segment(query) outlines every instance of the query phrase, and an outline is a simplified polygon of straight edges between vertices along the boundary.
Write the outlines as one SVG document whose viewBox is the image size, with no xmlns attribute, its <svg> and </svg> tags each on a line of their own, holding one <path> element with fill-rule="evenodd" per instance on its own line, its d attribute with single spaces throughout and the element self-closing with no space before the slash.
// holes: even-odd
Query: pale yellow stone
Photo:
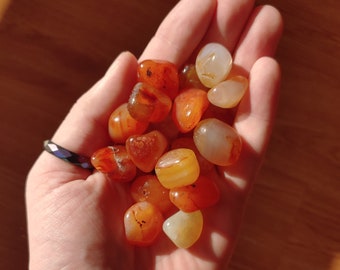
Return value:
<svg viewBox="0 0 340 270">
<path fill-rule="evenodd" d="M 199 238 L 202 232 L 203 226 L 203 216 L 200 210 L 196 210 L 198 211 L 188 213 L 181 211 L 179 211 L 164 221 L 163 226 L 163 231 L 176 246 L 180 248 L 188 248 L 192 246 Z"/>
<path fill-rule="evenodd" d="M 223 108 L 232 108 L 236 106 L 240 101 L 243 97 L 248 87 L 248 81 L 246 77 L 240 76 L 236 76 L 224 81 L 223 81 L 208 91 L 207 96 L 210 102 L 214 105 Z"/>
<path fill-rule="evenodd" d="M 220 44 L 216 43 L 209 43 L 202 48 L 197 56 L 195 65 L 197 74 L 202 84 L 209 88 L 211 88 L 215 86 L 219 83 L 226 79 L 231 69 L 232 65 L 232 57 L 229 51 L 225 47 Z"/>
<path fill-rule="evenodd" d="M 209 161 L 214 164 L 222 166 L 227 166 L 233 164 L 238 160 L 241 150 L 242 146 L 242 142 L 240 137 L 236 130 L 232 127 L 226 123 L 219 120 L 215 118 L 209 118 L 203 120 L 199 122 L 194 131 L 193 139 L 196 146 L 201 155 Z"/>
</svg>

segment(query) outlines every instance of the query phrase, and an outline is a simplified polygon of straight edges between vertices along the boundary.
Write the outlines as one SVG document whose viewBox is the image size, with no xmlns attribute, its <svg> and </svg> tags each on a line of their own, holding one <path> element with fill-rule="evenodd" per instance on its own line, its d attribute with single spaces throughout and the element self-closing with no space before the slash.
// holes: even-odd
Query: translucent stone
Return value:
<svg viewBox="0 0 340 270">
<path fill-rule="evenodd" d="M 195 154 L 192 150 L 184 148 L 181 148 L 167 151 L 158 161 L 155 168 L 156 175 L 160 182 L 164 187 L 169 189 L 171 188 L 189 185 L 195 182 L 199 176 L 200 170 L 198 161 Z"/>
<path fill-rule="evenodd" d="M 210 102 L 216 106 L 223 108 L 231 108 L 236 106 L 240 101 L 244 95 L 248 87 L 248 81 L 246 77 L 240 76 L 236 76 L 231 78 L 220 83 L 208 91 L 208 98 Z"/>
<path fill-rule="evenodd" d="M 193 64 L 186 64 L 179 74 L 180 85 L 180 89 L 197 88 L 204 90 L 208 89 L 201 83 L 201 82 L 197 74 L 195 65 Z"/>
<path fill-rule="evenodd" d="M 201 175 L 193 184 L 187 186 L 170 189 L 169 196 L 172 203 L 181 210 L 185 212 L 191 212 L 209 207 L 215 205 L 219 201 L 220 195 L 220 191 L 216 183 L 211 179 L 205 176 Z"/>
<path fill-rule="evenodd" d="M 98 149 L 91 157 L 91 162 L 94 167 L 99 171 L 107 174 L 108 178 L 114 181 L 119 182 L 127 182 L 133 180 L 136 175 L 137 170 L 135 165 L 129 156 L 124 145 L 117 145 L 115 146 L 110 146 Z"/>
<path fill-rule="evenodd" d="M 130 96 L 128 104 L 128 108 L 130 115 L 134 118 L 139 121 L 150 122 L 159 122 L 163 120 L 167 116 L 171 109 L 172 103 L 170 97 L 163 92 L 145 83 L 139 82 L 134 87 Z"/>
<path fill-rule="evenodd" d="M 167 61 L 157 60 L 145 60 L 140 63 L 137 69 L 137 73 L 139 81 L 148 83 L 150 85 L 167 94 L 171 99 L 175 98 L 178 92 L 179 88 L 179 80 L 178 71 L 176 65 L 172 63 Z"/>
<path fill-rule="evenodd" d="M 184 133 L 188 132 L 194 129 L 198 122 L 200 121 L 203 114 L 209 105 L 209 101 L 207 97 L 207 92 L 203 90 L 194 88 L 190 88 L 185 90 L 178 95 L 175 99 L 173 103 L 172 116 L 174 122 L 177 126 L 180 131 Z"/>
<path fill-rule="evenodd" d="M 196 60 L 196 71 L 199 78 L 203 84 L 207 87 L 211 88 L 215 86 L 219 83 L 226 79 L 231 69 L 232 65 L 232 57 L 229 51 L 225 47 L 220 44 L 216 43 L 209 43 L 202 48 L 198 54 Z"/>
<path fill-rule="evenodd" d="M 167 140 L 164 135 L 160 132 L 156 130 L 144 134 L 131 136 L 126 140 L 126 148 L 129 155 L 132 160 L 138 168 L 144 172 L 151 172 L 154 168 L 155 164 L 167 148 L 168 144 Z"/>
<path fill-rule="evenodd" d="M 136 178 L 132 183 L 130 189 L 131 195 L 133 199 L 137 202 L 142 201 L 147 201 L 159 208 L 162 212 L 166 212 L 171 209 L 173 205 L 169 197 L 169 190 L 163 187 L 160 183 L 156 176 L 151 174 L 146 175 L 142 175 Z"/>
<path fill-rule="evenodd" d="M 126 238 L 128 242 L 134 245 L 141 246 L 147 246 L 153 243 L 156 239 L 159 234 L 162 230 L 162 224 L 164 220 L 160 211 L 157 207 L 146 201 L 138 202 L 134 204 L 125 212 L 124 219 L 124 225 Z"/>
<path fill-rule="evenodd" d="M 213 118 L 209 118 L 201 121 L 197 126 L 194 131 L 194 135 L 193 136 L 195 144 L 201 155 L 211 162 L 217 165 L 224 166 L 230 165 L 236 162 L 239 156 L 241 151 L 242 143 L 241 139 L 236 130 L 229 125 L 217 119 Z"/>
<path fill-rule="evenodd" d="M 118 143 L 124 143 L 128 137 L 132 135 L 141 134 L 145 132 L 148 126 L 148 122 L 144 122 L 135 120 L 130 114 L 127 107 L 127 103 L 124 103 L 113 111 L 109 118 L 108 124 L 109 134 L 113 142 Z"/>
<path fill-rule="evenodd" d="M 192 246 L 199 238 L 202 232 L 203 226 L 203 216 L 200 210 L 189 213 L 183 212 L 184 211 L 179 211 L 164 221 L 163 226 L 163 231 L 176 246 L 180 248 L 188 248 Z"/>
</svg>

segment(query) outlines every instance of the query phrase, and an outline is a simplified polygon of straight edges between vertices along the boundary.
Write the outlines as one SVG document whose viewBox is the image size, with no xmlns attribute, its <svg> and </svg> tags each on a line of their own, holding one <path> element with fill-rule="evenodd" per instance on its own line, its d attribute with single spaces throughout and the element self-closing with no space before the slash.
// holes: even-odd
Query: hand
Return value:
<svg viewBox="0 0 340 270">
<path fill-rule="evenodd" d="M 173 62 L 179 67 L 201 46 L 209 42 L 218 42 L 223 44 L 233 53 L 234 63 L 242 74 L 249 76 L 250 84 L 249 90 L 239 106 L 235 114 L 234 126 L 242 137 L 243 145 L 241 156 L 237 164 L 226 168 L 219 168 L 219 174 L 212 175 L 222 188 L 222 197 L 218 205 L 203 211 L 205 220 L 203 233 L 199 241 L 190 249 L 177 249 L 165 236 L 161 236 L 158 242 L 148 248 L 138 248 L 128 245 L 125 240 L 123 225 L 123 214 L 132 203 L 126 194 L 127 185 L 109 183 L 101 173 L 93 173 L 62 161 L 43 151 L 28 175 L 26 193 L 30 259 L 30 269 L 208 269 L 215 269 L 228 263 L 234 246 L 246 199 L 262 160 L 270 136 L 278 94 L 280 75 L 278 64 L 272 58 L 282 31 L 282 23 L 280 15 L 273 7 L 265 6 L 254 8 L 252 0 L 181 0 L 165 19 L 139 59 L 161 59 Z M 136 79 L 137 58 L 125 51 L 116 59 L 103 78 L 78 100 L 53 137 L 54 142 L 74 152 L 89 156 L 99 148 L 111 144 L 107 130 L 108 117 L 115 107 L 126 101 Z"/>
</svg>

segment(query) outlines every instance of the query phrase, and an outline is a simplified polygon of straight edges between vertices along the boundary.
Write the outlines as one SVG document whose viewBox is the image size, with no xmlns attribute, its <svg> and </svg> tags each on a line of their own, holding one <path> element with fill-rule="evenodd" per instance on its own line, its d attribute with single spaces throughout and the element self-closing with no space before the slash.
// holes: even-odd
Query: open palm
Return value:
<svg viewBox="0 0 340 270">
<path fill-rule="evenodd" d="M 28 176 L 26 194 L 27 203 L 30 261 L 30 269 L 208 269 L 215 269 L 227 265 L 235 242 L 242 217 L 244 204 L 264 154 L 269 139 L 278 93 L 280 74 L 278 65 L 271 57 L 274 53 L 283 28 L 280 15 L 274 8 L 267 6 L 253 8 L 253 0 L 181 0 L 165 19 L 139 59 L 161 59 L 173 62 L 179 67 L 193 55 L 199 47 L 209 42 L 220 42 L 233 52 L 234 64 L 240 73 L 249 77 L 250 83 L 249 90 L 235 113 L 234 126 L 242 137 L 243 145 L 241 156 L 237 164 L 226 168 L 219 168 L 219 173 L 212 175 L 221 187 L 222 197 L 218 205 L 203 211 L 205 221 L 202 237 L 191 249 L 178 249 L 163 234 L 154 246 L 146 248 L 133 247 L 126 243 L 123 226 L 123 216 L 125 211 L 131 204 L 131 200 L 127 193 L 128 184 L 111 184 L 100 172 L 93 173 L 66 163 L 45 152 L 39 157 Z M 102 79 L 78 100 L 53 137 L 54 142 L 77 153 L 89 156 L 98 148 L 111 144 L 107 130 L 107 122 L 110 114 L 117 106 L 126 101 L 131 90 L 136 81 L 137 60 L 131 53 L 125 52 L 118 57 Z"/>
</svg>

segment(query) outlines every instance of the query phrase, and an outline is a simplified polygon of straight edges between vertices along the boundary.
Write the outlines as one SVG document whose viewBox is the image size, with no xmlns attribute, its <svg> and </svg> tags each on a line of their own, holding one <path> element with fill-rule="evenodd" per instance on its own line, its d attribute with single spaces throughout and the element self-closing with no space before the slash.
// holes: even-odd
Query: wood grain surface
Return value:
<svg viewBox="0 0 340 270">
<path fill-rule="evenodd" d="M 283 78 L 280 103 L 272 138 L 265 161 L 250 198 L 239 240 L 229 268 L 235 270 L 331 270 L 340 269 L 340 20 L 340 1 L 328 0 L 260 0 L 256 4 L 272 4 L 280 10 L 285 22 L 285 31 L 276 56 L 283 70 Z M 129 0 L 73 1 L 13 0 L 0 23 L 0 211 L 0 269 L 27 269 L 27 241 L 24 198 L 25 178 L 29 169 L 41 150 L 43 140 L 50 137 L 77 98 L 87 89 L 98 80 L 120 51 L 129 50 L 138 56 L 162 19 L 175 4 L 177 0 Z"/>
</svg>

